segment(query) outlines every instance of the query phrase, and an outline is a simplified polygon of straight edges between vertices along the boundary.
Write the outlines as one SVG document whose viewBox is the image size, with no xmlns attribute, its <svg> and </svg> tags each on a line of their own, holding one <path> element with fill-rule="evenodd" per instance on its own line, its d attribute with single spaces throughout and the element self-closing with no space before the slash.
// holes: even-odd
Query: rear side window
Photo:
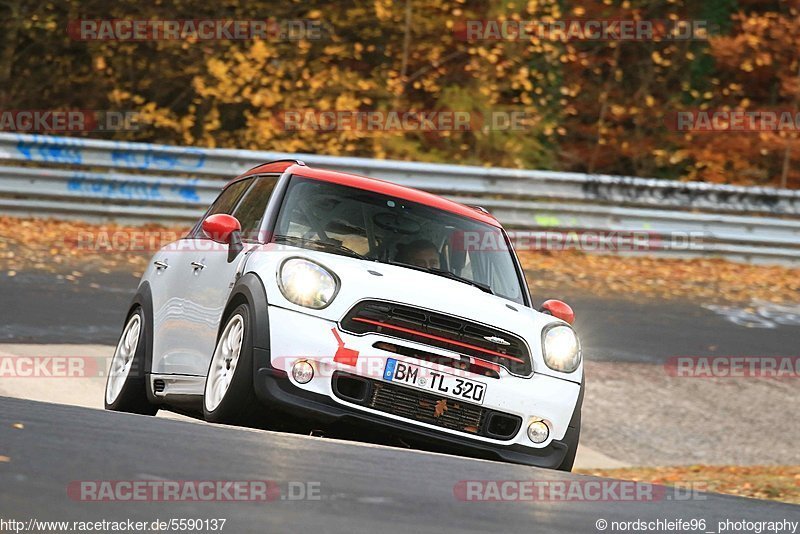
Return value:
<svg viewBox="0 0 800 534">
<path fill-rule="evenodd" d="M 233 184 L 223 191 L 223 192 L 212 205 L 206 216 L 223 213 L 231 215 L 235 207 L 253 180 L 251 179 L 246 179 Z"/>
<path fill-rule="evenodd" d="M 245 240 L 258 241 L 264 241 L 258 234 L 261 222 L 265 213 L 266 207 L 277 180 L 277 177 L 259 177 L 247 191 L 232 214 L 235 217 L 239 220 L 242 228 L 242 237 Z"/>
</svg>

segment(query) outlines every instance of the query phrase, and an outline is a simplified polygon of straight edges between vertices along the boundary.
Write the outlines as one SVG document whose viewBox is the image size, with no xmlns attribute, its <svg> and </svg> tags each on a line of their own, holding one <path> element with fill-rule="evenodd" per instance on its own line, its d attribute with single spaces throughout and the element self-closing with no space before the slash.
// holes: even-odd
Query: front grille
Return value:
<svg viewBox="0 0 800 534">
<path fill-rule="evenodd" d="M 372 409 L 404 418 L 474 435 L 480 435 L 502 440 L 512 439 L 517 433 L 522 422 L 520 417 L 487 409 L 481 406 L 438 396 L 411 388 L 383 381 L 337 372 L 333 376 L 333 391 L 339 398 L 360 404 Z M 352 396 L 348 393 L 357 390 L 352 385 L 357 382 L 363 383 L 364 393 Z"/>
<path fill-rule="evenodd" d="M 530 354 L 524 341 L 516 336 L 494 328 L 470 321 L 440 313 L 388 302 L 370 300 L 360 302 L 350 310 L 341 323 L 342 329 L 355 334 L 362 334 L 375 332 L 444 349 L 503 366 L 513 374 L 527 376 L 532 371 Z M 493 342 L 486 338 L 498 338 L 505 341 L 508 345 Z"/>
</svg>

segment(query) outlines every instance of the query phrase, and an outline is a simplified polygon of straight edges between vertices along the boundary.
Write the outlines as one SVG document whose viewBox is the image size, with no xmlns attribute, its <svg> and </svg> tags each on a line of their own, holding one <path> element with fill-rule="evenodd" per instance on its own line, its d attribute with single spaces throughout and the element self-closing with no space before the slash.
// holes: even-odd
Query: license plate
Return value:
<svg viewBox="0 0 800 534">
<path fill-rule="evenodd" d="M 387 361 L 383 376 L 384 380 L 405 384 L 437 394 L 444 395 L 476 403 L 482 404 L 486 391 L 486 385 L 480 382 L 467 379 L 443 372 L 389 358 Z"/>
</svg>

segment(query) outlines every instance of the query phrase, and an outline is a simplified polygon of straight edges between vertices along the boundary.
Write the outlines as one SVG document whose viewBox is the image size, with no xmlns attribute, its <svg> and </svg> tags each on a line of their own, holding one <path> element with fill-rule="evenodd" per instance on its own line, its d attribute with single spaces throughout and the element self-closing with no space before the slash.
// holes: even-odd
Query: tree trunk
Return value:
<svg viewBox="0 0 800 534">
<path fill-rule="evenodd" d="M 2 88 L 2 92 L 0 92 L 0 105 L 7 106 L 13 99 L 13 95 L 10 89 L 17 45 L 19 32 L 22 24 L 21 7 L 22 0 L 8 0 L 5 4 L 7 9 L 4 15 L 5 19 L 2 44 L 2 50 L 0 50 L 0 88 Z"/>
</svg>

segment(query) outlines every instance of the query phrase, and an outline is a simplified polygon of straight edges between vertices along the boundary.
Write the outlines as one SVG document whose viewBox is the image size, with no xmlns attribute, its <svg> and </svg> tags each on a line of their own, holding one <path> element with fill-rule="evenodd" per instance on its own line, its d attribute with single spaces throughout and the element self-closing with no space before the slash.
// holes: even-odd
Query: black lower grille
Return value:
<svg viewBox="0 0 800 534">
<path fill-rule="evenodd" d="M 478 433 L 483 423 L 485 410 L 478 406 L 474 406 L 458 401 L 440 398 L 400 386 L 390 384 L 374 383 L 372 394 L 367 406 L 380 411 L 450 429 L 474 434 Z"/>
<path fill-rule="evenodd" d="M 378 333 L 400 339 L 408 340 L 448 350 L 504 367 L 514 374 L 526 376 L 532 372 L 531 358 L 526 343 L 519 337 L 486 325 L 440 313 L 389 302 L 369 300 L 358 303 L 350 310 L 341 322 L 342 329 L 355 334 Z"/>
<path fill-rule="evenodd" d="M 489 410 L 481 406 L 464 402 L 454 399 L 441 397 L 411 388 L 377 380 L 354 376 L 346 373 L 336 372 L 333 377 L 334 383 L 333 390 L 337 396 L 351 402 L 357 402 L 369 408 L 401 417 L 465 433 L 490 437 L 497 439 L 511 439 L 517 434 L 522 422 L 520 417 Z M 339 380 L 346 381 L 352 390 L 352 381 L 364 382 L 366 393 L 363 401 L 353 398 L 346 393 L 347 389 L 338 385 Z M 503 421 L 506 423 L 498 426 L 497 421 Z M 502 429 L 502 434 L 497 429 Z"/>
</svg>

